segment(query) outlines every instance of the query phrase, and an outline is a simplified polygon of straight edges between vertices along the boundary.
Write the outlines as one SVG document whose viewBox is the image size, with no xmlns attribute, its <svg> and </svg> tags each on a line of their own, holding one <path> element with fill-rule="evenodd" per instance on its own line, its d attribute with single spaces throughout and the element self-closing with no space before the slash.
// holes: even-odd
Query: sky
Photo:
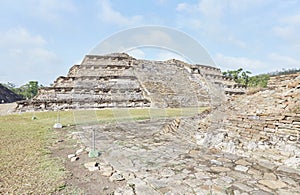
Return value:
<svg viewBox="0 0 300 195">
<path fill-rule="evenodd" d="M 91 0 L 87 1 L 77 0 L 0 0 L 0 83 L 13 83 L 19 86 L 24 84 L 31 80 L 35 80 L 47 87 L 60 75 L 66 75 L 70 67 L 81 62 L 84 56 L 90 52 L 95 46 L 114 34 L 127 29 L 148 25 L 169 27 L 185 33 L 201 44 L 208 52 L 217 66 L 224 71 L 237 69 L 241 67 L 245 70 L 251 71 L 253 75 L 285 69 L 300 68 L 300 0 L 294 0 L 150 0 Z M 182 59 L 176 54 L 162 49 L 136 48 L 129 53 L 137 58 L 164 60 L 176 57 Z"/>
</svg>

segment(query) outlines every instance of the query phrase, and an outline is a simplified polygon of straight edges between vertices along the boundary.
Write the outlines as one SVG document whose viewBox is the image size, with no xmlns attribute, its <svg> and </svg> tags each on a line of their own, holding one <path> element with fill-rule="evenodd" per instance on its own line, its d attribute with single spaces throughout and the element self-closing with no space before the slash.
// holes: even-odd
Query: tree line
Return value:
<svg viewBox="0 0 300 195">
<path fill-rule="evenodd" d="M 43 87 L 41 85 L 39 86 L 38 81 L 30 81 L 24 85 L 20 86 L 21 87 L 16 87 L 16 85 L 12 83 L 9 82 L 5 84 L 2 83 L 3 86 L 9 89 L 15 93 L 19 95 L 25 99 L 30 99 L 37 95 L 39 87 Z"/>
<path fill-rule="evenodd" d="M 237 83 L 244 85 L 247 87 L 267 87 L 268 79 L 269 81 L 270 75 L 268 74 L 263 74 L 254 76 L 250 76 L 250 74 L 253 74 L 249 71 L 245 71 L 241 68 L 240 68 L 236 70 L 228 70 L 225 72 L 223 72 L 223 75 L 231 78 Z"/>
<path fill-rule="evenodd" d="M 300 67 L 299 69 L 293 68 L 295 69 L 284 69 L 281 71 L 277 71 L 269 73 L 269 75 L 274 76 L 284 75 L 298 73 L 296 72 L 300 72 Z"/>
<path fill-rule="evenodd" d="M 283 69 L 282 71 L 278 71 L 265 74 L 256 75 L 254 76 L 250 76 L 252 73 L 249 71 L 245 71 L 241 68 L 240 68 L 236 70 L 228 70 L 224 72 L 223 71 L 223 75 L 231 78 L 236 82 L 240 84 L 244 85 L 247 87 L 263 87 L 263 88 L 267 87 L 268 82 L 270 78 L 270 76 L 275 76 L 282 75 L 291 74 L 295 73 L 300 72 L 300 69 L 289 69 L 287 70 Z"/>
</svg>

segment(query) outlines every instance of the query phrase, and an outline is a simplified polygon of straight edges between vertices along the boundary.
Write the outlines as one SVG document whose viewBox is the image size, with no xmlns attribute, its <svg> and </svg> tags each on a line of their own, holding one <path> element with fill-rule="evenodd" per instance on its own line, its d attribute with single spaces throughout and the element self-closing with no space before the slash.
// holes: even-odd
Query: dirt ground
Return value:
<svg viewBox="0 0 300 195">
<path fill-rule="evenodd" d="M 97 161 L 97 158 L 88 158 L 88 152 L 85 151 L 78 155 L 79 159 L 73 163 L 68 157 L 69 154 L 73 154 L 79 149 L 83 147 L 79 142 L 73 135 L 72 137 L 72 132 L 76 130 L 74 126 L 69 127 L 65 127 L 62 129 L 53 129 L 54 139 L 49 138 L 50 146 L 48 146 L 51 152 L 52 159 L 53 158 L 63 162 L 64 167 L 64 171 L 68 172 L 65 181 L 56 181 L 60 183 L 64 183 L 59 190 L 53 194 L 112 194 L 116 189 L 124 184 L 122 181 L 117 183 L 111 182 L 109 181 L 108 177 L 102 176 L 99 171 L 90 172 L 89 170 L 84 167 L 84 163 L 93 161 Z M 8 104 L 0 104 L 0 116 L 8 115 L 13 113 L 16 107 L 17 103 L 10 103 Z"/>
<path fill-rule="evenodd" d="M 10 113 L 14 112 L 15 109 L 17 105 L 16 103 L 8 103 L 6 104 L 0 104 L 0 116 L 6 115 L 8 114 L 12 114 Z"/>
<path fill-rule="evenodd" d="M 66 170 L 68 174 L 67 178 L 65 182 L 65 188 L 60 191 L 60 192 L 68 194 L 70 193 L 73 194 L 112 194 L 116 189 L 125 184 L 122 182 L 115 183 L 109 181 L 108 177 L 102 176 L 99 171 L 95 171 L 91 172 L 84 167 L 84 163 L 93 161 L 97 161 L 97 158 L 88 158 L 88 152 L 85 151 L 76 156 L 80 157 L 77 161 L 73 162 L 68 158 L 68 154 L 74 154 L 77 150 L 81 148 L 82 146 L 76 139 L 72 138 L 71 130 L 76 127 L 69 127 L 61 129 L 57 130 L 54 130 L 57 136 L 57 139 L 53 145 L 51 149 L 53 158 L 58 158 L 62 159 Z"/>
</svg>

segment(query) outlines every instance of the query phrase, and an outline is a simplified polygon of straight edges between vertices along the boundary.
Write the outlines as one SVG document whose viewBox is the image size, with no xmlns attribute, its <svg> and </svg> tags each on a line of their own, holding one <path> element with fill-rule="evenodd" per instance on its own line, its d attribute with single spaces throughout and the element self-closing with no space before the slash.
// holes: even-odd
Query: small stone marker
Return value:
<svg viewBox="0 0 300 195">
<path fill-rule="evenodd" d="M 61 129 L 62 128 L 62 124 L 60 123 L 55 123 L 53 127 L 53 128 L 57 129 Z"/>
<path fill-rule="evenodd" d="M 95 143 L 95 129 L 93 129 L 92 134 L 93 148 L 90 152 L 89 150 L 89 155 L 87 155 L 91 158 L 99 157 L 100 156 L 100 152 L 96 150 Z"/>
<path fill-rule="evenodd" d="M 94 158 L 99 157 L 101 153 L 99 151 L 95 150 L 91 150 L 88 155 L 90 158 Z"/>
</svg>

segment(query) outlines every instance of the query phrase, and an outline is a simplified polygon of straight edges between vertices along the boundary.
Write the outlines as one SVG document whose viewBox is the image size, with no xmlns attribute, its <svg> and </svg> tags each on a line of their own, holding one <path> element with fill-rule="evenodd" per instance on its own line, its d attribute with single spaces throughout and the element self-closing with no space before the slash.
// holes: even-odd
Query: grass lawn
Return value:
<svg viewBox="0 0 300 195">
<path fill-rule="evenodd" d="M 120 121 L 141 120 L 150 119 L 154 119 L 174 117 L 184 117 L 193 116 L 201 113 L 210 108 L 206 107 L 188 107 L 186 108 L 168 108 L 164 109 L 158 108 L 126 108 L 112 109 L 90 110 L 78 110 L 74 111 L 74 119 L 76 124 L 89 124 L 100 123 L 113 122 L 117 120 Z"/>
<path fill-rule="evenodd" d="M 0 117 L 0 194 L 48 194 L 59 190 L 64 187 L 64 180 L 66 176 L 66 172 L 61 159 L 54 159 L 50 157 L 51 151 L 47 149 L 49 145 L 55 141 L 55 135 L 51 127 L 52 127 L 56 119 L 57 113 L 51 112 L 45 112 L 41 113 L 35 113 L 37 119 L 32 121 L 32 113 L 28 113 L 19 115 L 9 115 Z M 63 112 L 62 114 L 62 118 L 67 124 L 72 122 L 71 113 Z"/>
<path fill-rule="evenodd" d="M 159 109 L 139 108 L 133 109 L 113 109 L 91 110 L 64 111 L 58 112 L 44 112 L 28 113 L 0 116 L 0 194 L 45 194 L 54 193 L 65 188 L 65 182 L 67 174 L 63 163 L 63 159 L 55 158 L 51 157 L 51 153 L 49 146 L 55 143 L 58 138 L 52 128 L 53 124 L 57 121 L 59 114 L 62 125 L 69 125 L 78 124 L 112 122 L 116 120 L 138 120 L 155 118 L 170 117 L 188 116 L 203 112 L 206 108 L 175 108 Z M 37 119 L 32 120 L 33 116 Z"/>
</svg>

